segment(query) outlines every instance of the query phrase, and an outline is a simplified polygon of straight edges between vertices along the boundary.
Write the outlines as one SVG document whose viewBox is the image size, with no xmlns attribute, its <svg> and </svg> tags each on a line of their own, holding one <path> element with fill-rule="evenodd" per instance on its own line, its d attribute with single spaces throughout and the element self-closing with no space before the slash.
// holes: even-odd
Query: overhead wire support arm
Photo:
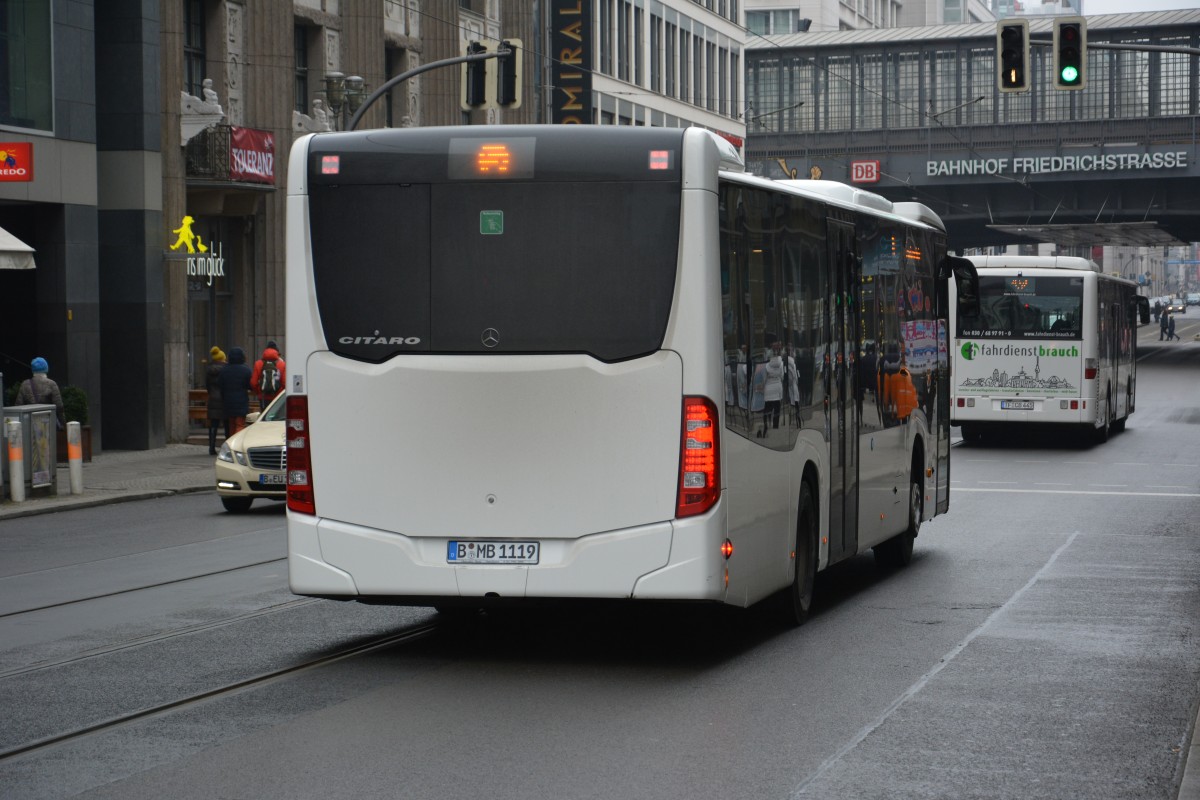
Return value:
<svg viewBox="0 0 1200 800">
<path fill-rule="evenodd" d="M 494 52 L 486 52 L 463 56 L 457 56 L 428 63 L 402 73 L 389 79 L 371 93 L 350 119 L 346 129 L 352 132 L 371 105 L 395 86 L 410 78 L 428 71 L 438 68 L 494 58 L 509 54 L 511 50 L 501 49 Z"/>
</svg>

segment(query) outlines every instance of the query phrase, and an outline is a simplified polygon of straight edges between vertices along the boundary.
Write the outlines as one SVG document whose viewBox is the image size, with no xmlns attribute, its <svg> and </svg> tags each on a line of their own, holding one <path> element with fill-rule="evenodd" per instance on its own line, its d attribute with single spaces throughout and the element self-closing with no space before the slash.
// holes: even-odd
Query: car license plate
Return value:
<svg viewBox="0 0 1200 800">
<path fill-rule="evenodd" d="M 260 484 L 265 485 L 284 485 L 286 482 L 286 475 L 282 473 L 278 474 L 260 474 L 259 479 Z"/>
<path fill-rule="evenodd" d="M 1008 410 L 1033 410 L 1035 407 L 1034 401 L 1030 400 L 1009 400 L 1005 401 L 1001 401 L 1001 408 Z"/>
<path fill-rule="evenodd" d="M 534 565 L 539 563 L 540 546 L 538 542 L 524 541 L 520 542 L 506 541 L 450 541 L 448 545 L 447 562 L 453 564 L 473 564 Z"/>
</svg>

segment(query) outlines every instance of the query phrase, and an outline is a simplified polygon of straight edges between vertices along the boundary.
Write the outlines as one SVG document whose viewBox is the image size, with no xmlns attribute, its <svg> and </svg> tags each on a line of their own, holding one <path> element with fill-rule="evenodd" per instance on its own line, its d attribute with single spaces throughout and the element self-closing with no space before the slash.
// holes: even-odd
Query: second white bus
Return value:
<svg viewBox="0 0 1200 800">
<path fill-rule="evenodd" d="M 1149 306 L 1132 281 L 1104 274 L 1095 263 L 1085 258 L 995 255 L 969 257 L 978 269 L 978 313 L 962 314 L 952 304 L 953 350 L 952 424 L 960 426 L 964 440 L 971 441 L 1016 425 L 1051 425 L 1083 428 L 1105 442 L 1113 429 L 1121 430 L 1136 407 L 1136 353 L 1137 325 L 1149 322 Z"/>
</svg>

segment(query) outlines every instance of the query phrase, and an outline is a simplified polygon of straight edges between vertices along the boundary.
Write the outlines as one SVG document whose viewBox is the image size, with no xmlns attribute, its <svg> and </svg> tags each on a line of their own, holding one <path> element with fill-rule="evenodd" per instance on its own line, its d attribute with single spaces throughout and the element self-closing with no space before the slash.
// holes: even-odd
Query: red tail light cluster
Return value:
<svg viewBox="0 0 1200 800">
<path fill-rule="evenodd" d="M 705 513 L 714 506 L 720 496 L 719 469 L 719 419 L 716 407 L 712 401 L 704 397 L 685 397 L 684 402 L 680 460 L 680 474 L 676 516 L 683 517 Z"/>
<path fill-rule="evenodd" d="M 285 434 L 287 465 L 287 505 L 289 510 L 300 513 L 315 515 L 315 501 L 313 493 L 310 443 L 308 434 L 309 422 L 307 395 L 289 395 L 286 400 L 287 421 Z"/>
</svg>

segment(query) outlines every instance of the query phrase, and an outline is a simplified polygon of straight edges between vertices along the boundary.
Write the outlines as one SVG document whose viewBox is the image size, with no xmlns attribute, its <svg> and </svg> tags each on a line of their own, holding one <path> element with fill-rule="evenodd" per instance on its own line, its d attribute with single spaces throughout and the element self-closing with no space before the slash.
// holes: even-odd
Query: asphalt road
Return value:
<svg viewBox="0 0 1200 800">
<path fill-rule="evenodd" d="M 492 617 L 382 647 L 0 761 L 4 798 L 309 798 L 1121 798 L 1176 798 L 1200 693 L 1200 342 L 1148 347 L 1140 363 L 1138 408 L 1127 429 L 1102 446 L 1066 437 L 1025 436 L 979 446 L 954 446 L 951 512 L 925 525 L 909 569 L 881 572 L 866 555 L 821 574 L 813 619 L 801 630 L 779 630 L 765 616 L 687 607 L 621 609 L 586 607 Z M 277 506 L 228 516 L 211 495 L 190 495 L 0 523 L 0 751 L 220 687 L 285 665 L 439 620 L 432 612 L 296 599 L 286 591 L 283 518 Z"/>
</svg>

